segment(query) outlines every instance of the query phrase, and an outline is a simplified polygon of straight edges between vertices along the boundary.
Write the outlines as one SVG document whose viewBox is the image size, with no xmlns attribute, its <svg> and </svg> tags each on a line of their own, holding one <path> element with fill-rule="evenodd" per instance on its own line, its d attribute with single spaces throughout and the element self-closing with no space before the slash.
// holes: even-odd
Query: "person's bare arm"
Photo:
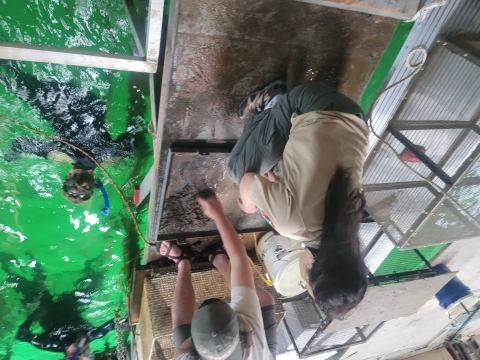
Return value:
<svg viewBox="0 0 480 360">
<path fill-rule="evenodd" d="M 198 201 L 202 208 L 202 209 L 206 216 L 214 220 L 223 242 L 226 251 L 230 259 L 231 267 L 231 288 L 239 286 L 247 287 L 255 291 L 253 275 L 248 259 L 245 248 L 240 238 L 226 216 L 222 205 L 215 196 L 213 196 L 206 199 L 199 198 Z"/>
<path fill-rule="evenodd" d="M 248 192 L 251 186 L 255 181 L 254 174 L 256 173 L 250 172 L 244 175 L 241 180 L 240 185 L 240 197 L 238 200 L 239 205 L 243 211 L 250 214 L 255 213 L 258 209 L 254 202 L 250 199 Z"/>
</svg>

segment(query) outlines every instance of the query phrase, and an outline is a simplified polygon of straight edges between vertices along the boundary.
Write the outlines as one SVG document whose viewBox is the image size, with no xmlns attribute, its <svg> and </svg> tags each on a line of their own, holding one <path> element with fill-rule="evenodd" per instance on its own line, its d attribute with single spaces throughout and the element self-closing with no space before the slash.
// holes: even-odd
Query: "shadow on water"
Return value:
<svg viewBox="0 0 480 360">
<path fill-rule="evenodd" d="M 75 291 L 52 295 L 47 288 L 46 279 L 41 266 L 37 264 L 32 270 L 34 279 L 29 279 L 25 276 L 15 273 L 11 267 L 12 256 L 0 251 L 0 262 L 2 270 L 7 274 L 11 283 L 17 284 L 16 289 L 20 295 L 24 311 L 28 312 L 27 317 L 17 331 L 16 338 L 21 341 L 30 343 L 40 349 L 58 352 L 63 352 L 66 347 L 77 340 L 77 338 L 95 328 L 82 318 L 82 310 L 89 305 L 91 296 L 97 289 L 105 275 L 105 271 L 99 271 L 98 265 L 103 260 L 99 257 L 90 260 L 85 263 L 84 278 L 78 279 L 75 283 Z M 38 326 L 42 328 L 42 333 L 31 329 Z"/>
</svg>

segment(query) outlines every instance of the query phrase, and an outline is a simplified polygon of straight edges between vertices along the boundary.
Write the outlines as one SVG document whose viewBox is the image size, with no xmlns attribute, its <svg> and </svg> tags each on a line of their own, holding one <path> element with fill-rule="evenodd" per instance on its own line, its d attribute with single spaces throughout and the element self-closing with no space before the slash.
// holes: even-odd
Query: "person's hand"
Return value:
<svg viewBox="0 0 480 360">
<path fill-rule="evenodd" d="M 208 198 L 207 199 L 199 197 L 197 200 L 201 207 L 205 215 L 211 219 L 214 220 L 218 219 L 220 217 L 225 215 L 222 204 L 220 202 L 216 197 L 217 196 L 212 196 Z"/>
<path fill-rule="evenodd" d="M 262 176 L 264 177 L 270 181 L 275 183 L 279 183 L 280 181 L 279 177 L 276 176 L 272 170 L 271 170 Z"/>
</svg>

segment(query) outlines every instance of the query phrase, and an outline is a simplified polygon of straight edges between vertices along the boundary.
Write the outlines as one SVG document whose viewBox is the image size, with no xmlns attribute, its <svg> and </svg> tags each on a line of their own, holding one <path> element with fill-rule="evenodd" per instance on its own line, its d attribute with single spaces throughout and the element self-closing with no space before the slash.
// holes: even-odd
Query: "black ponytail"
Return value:
<svg viewBox="0 0 480 360">
<path fill-rule="evenodd" d="M 352 183 L 350 171 L 338 166 L 336 171 L 330 181 L 325 200 L 325 213 L 321 241 L 319 249 L 314 251 L 314 261 L 309 273 L 309 282 L 317 303 L 322 311 L 330 318 L 342 318 L 347 312 L 355 307 L 364 297 L 367 286 L 367 269 L 363 261 L 358 234 L 362 211 L 365 206 L 365 198 L 362 190 L 358 189 L 352 190 Z"/>
</svg>

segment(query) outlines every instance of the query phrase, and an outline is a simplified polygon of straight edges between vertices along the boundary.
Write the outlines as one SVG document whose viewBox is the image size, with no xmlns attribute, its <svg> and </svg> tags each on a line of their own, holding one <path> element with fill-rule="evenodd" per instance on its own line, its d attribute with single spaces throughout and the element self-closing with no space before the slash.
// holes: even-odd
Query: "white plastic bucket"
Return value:
<svg viewBox="0 0 480 360">
<path fill-rule="evenodd" d="M 267 232 L 258 242 L 257 248 L 258 254 L 265 266 L 274 284 L 275 289 L 283 296 L 290 297 L 298 295 L 306 291 L 301 285 L 302 281 L 300 273 L 300 256 L 303 251 L 300 243 L 280 235 L 276 235 L 272 232 Z"/>
</svg>

